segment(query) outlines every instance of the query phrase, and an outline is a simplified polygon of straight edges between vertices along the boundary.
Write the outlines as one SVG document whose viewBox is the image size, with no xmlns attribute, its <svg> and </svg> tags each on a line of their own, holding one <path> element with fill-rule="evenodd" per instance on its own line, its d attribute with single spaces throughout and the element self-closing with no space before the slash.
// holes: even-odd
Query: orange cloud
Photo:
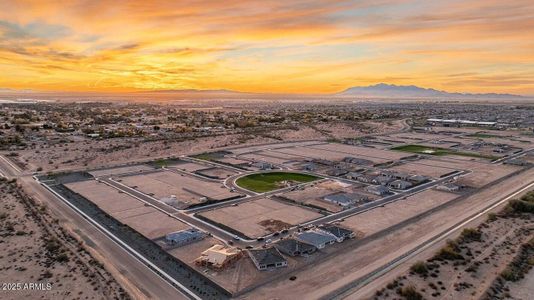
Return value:
<svg viewBox="0 0 534 300">
<path fill-rule="evenodd" d="M 325 93 L 338 91 L 350 86 L 383 82 L 420 85 L 453 91 L 480 92 L 516 92 L 534 95 L 534 83 L 528 78 L 534 78 L 534 18 L 534 2 L 523 0 L 503 2 L 495 0 L 441 1 L 376 0 L 354 1 L 329 0 L 317 1 L 243 1 L 126 1 L 114 3 L 107 1 L 36 1 L 5 1 L 0 4 L 0 87 L 30 89 L 84 91 L 126 91 L 131 90 L 196 88 L 217 89 L 221 88 L 257 92 Z"/>
</svg>

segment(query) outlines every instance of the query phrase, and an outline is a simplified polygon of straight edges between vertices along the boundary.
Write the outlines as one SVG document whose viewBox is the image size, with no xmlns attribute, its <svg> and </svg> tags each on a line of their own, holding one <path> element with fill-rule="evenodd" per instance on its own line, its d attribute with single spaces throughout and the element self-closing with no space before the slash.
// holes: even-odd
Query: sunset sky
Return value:
<svg viewBox="0 0 534 300">
<path fill-rule="evenodd" d="M 339 91 L 349 87 L 380 83 L 409 84 L 449 91 L 476 92 L 495 92 L 534 95 L 534 0 L 397 1 L 379 0 L 347 1 L 270 1 L 92 1 L 18 1 L 2 0 L 0 4 L 0 88 L 64 91 L 96 91 L 113 92 L 170 89 L 227 89 L 251 92 L 327 93 Z"/>
</svg>

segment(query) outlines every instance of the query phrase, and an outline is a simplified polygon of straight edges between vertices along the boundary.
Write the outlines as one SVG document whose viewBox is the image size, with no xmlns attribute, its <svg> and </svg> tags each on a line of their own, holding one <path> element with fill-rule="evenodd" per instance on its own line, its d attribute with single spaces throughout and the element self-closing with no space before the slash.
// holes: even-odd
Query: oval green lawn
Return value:
<svg viewBox="0 0 534 300">
<path fill-rule="evenodd" d="M 248 175 L 240 178 L 236 180 L 236 184 L 240 187 L 244 188 L 248 190 L 261 193 L 279 189 L 279 183 L 283 181 L 295 181 L 300 183 L 309 182 L 319 179 L 320 178 L 312 175 L 299 173 L 281 172 L 270 172 L 268 173 L 261 173 Z"/>
</svg>

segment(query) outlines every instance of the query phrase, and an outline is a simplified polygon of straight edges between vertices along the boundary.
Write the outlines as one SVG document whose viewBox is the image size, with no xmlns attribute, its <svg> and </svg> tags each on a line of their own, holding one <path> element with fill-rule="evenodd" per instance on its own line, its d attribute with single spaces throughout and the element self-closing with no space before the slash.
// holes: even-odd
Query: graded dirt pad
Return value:
<svg viewBox="0 0 534 300">
<path fill-rule="evenodd" d="M 133 197 L 132 197 L 125 193 L 121 193 L 116 189 L 111 187 L 104 183 L 93 180 L 85 181 L 71 183 L 64 185 L 68 188 L 86 198 L 108 213 L 113 215 L 113 214 L 122 212 L 142 207 L 144 207 L 144 203 Z"/>
<path fill-rule="evenodd" d="M 231 157 L 224 157 L 216 160 L 216 162 L 218 162 L 231 165 L 240 165 L 249 164 L 250 162 L 246 160 L 238 159 Z"/>
<path fill-rule="evenodd" d="M 279 277 L 279 279 L 238 297 L 240 299 L 271 299 L 275 298 L 286 299 L 317 299 L 321 297 L 327 297 L 331 292 L 344 286 L 371 272 L 415 247 L 428 239 L 449 228 L 460 220 L 464 219 L 502 197 L 513 192 L 531 182 L 534 175 L 534 169 L 492 186 L 482 191 L 431 215 L 425 217 L 396 230 L 387 232 L 382 236 L 370 240 L 363 244 L 358 244 L 358 240 L 345 242 L 339 245 L 344 248 L 328 259 L 317 261 L 293 274 L 298 278 L 292 282 L 286 277 Z M 363 299 L 370 296 L 354 295 L 349 299 Z"/>
<path fill-rule="evenodd" d="M 405 132 L 401 133 L 387 135 L 390 137 L 402 140 L 408 140 L 407 143 L 411 143 L 410 141 L 418 141 L 422 142 L 427 141 L 445 141 L 450 140 L 461 143 L 461 139 L 455 141 L 455 135 L 451 135 L 447 134 L 431 132 L 427 133 L 419 132 Z"/>
<path fill-rule="evenodd" d="M 370 235 L 388 227 L 401 222 L 414 216 L 458 197 L 458 195 L 451 193 L 434 190 L 427 190 L 408 197 L 405 199 L 394 202 L 383 207 L 378 207 L 371 210 L 345 219 L 342 224 L 356 231 L 361 232 L 366 235 Z"/>
<path fill-rule="evenodd" d="M 105 169 L 92 171 L 88 172 L 95 177 L 113 176 L 114 175 L 129 173 L 139 173 L 141 172 L 154 170 L 154 168 L 150 166 L 146 165 L 136 165 L 134 166 L 130 166 L 107 169 Z"/>
<path fill-rule="evenodd" d="M 141 201 L 124 193 L 119 193 L 116 189 L 102 183 L 92 180 L 67 184 L 66 186 L 73 191 L 78 193 L 94 203 L 106 212 L 121 222 L 131 227 L 148 238 L 152 239 L 163 236 L 168 233 L 188 228 L 187 225 L 176 219 L 172 218 L 152 207 L 146 205 Z"/>
<path fill-rule="evenodd" d="M 243 203 L 236 206 L 230 206 L 201 213 L 201 215 L 211 220 L 232 228 L 244 234 L 249 237 L 254 238 L 262 236 L 271 233 L 268 229 L 260 224 L 264 220 L 275 220 L 289 224 L 294 225 L 321 217 L 322 215 L 311 210 L 269 199 L 264 198 L 262 199 Z"/>
<path fill-rule="evenodd" d="M 278 152 L 266 150 L 267 151 L 262 151 L 257 153 L 258 155 L 272 157 L 278 158 L 282 160 L 289 161 L 294 160 L 298 160 L 302 159 L 302 157 L 293 155 L 290 155 Z"/>
<path fill-rule="evenodd" d="M 312 141 L 307 141 L 305 142 L 291 142 L 281 143 L 271 144 L 259 145 L 255 146 L 243 147 L 230 150 L 233 154 L 237 155 L 265 150 L 271 149 L 275 149 L 291 147 L 304 146 L 309 145 L 320 144 L 324 142 Z"/>
<path fill-rule="evenodd" d="M 346 155 L 342 153 L 326 150 L 308 147 L 294 147 L 290 148 L 276 149 L 271 151 L 278 153 L 290 155 L 298 157 L 301 157 L 301 159 L 324 159 L 333 161 L 337 161 L 343 159 Z"/>
<path fill-rule="evenodd" d="M 164 236 L 169 233 L 189 228 L 189 226 L 175 218 L 169 216 L 153 208 L 151 211 L 143 214 L 125 217 L 116 217 L 119 221 L 131 227 L 149 239 L 155 239 Z"/>
<path fill-rule="evenodd" d="M 405 173 L 421 175 L 428 176 L 434 178 L 438 178 L 443 175 L 450 173 L 458 169 L 442 167 L 438 167 L 432 164 L 432 160 L 426 159 L 417 161 L 404 163 L 387 169 Z"/>
<path fill-rule="evenodd" d="M 358 157 L 371 160 L 376 163 L 382 163 L 387 161 L 398 160 L 405 157 L 411 156 L 411 154 L 403 153 L 395 152 L 397 151 L 384 150 L 373 148 L 358 146 L 349 145 L 334 143 L 329 143 L 329 144 L 313 146 L 309 148 L 320 149 L 330 151 L 341 154 L 344 157 L 349 156 Z"/>
<path fill-rule="evenodd" d="M 159 199 L 175 195 L 177 200 L 185 203 L 192 204 L 200 203 L 203 196 L 215 200 L 221 200 L 235 196 L 237 195 L 231 192 L 220 183 L 201 179 L 193 176 L 175 173 L 171 171 L 161 171 L 148 174 L 131 176 L 120 177 L 121 183 L 131 187 L 136 187 L 137 190 L 149 195 L 152 195 Z"/>
<path fill-rule="evenodd" d="M 233 175 L 237 174 L 238 173 L 224 168 L 212 167 L 210 168 L 204 169 L 196 171 L 197 174 L 203 175 L 211 178 L 224 179 Z"/>
<path fill-rule="evenodd" d="M 440 133 L 441 132 L 454 132 L 459 134 L 463 133 L 474 134 L 482 131 L 487 132 L 485 131 L 498 133 L 502 131 L 500 131 L 486 130 L 482 128 L 459 127 L 448 127 L 438 126 L 434 126 L 432 127 L 433 131 Z M 502 133 L 506 132 L 507 131 L 503 131 Z"/>
<path fill-rule="evenodd" d="M 0 183 L 0 299 L 129 299 L 120 286 L 106 270 L 94 261 L 93 257 L 89 253 L 70 233 L 55 220 L 46 208 L 41 207 L 24 194 L 19 192 L 15 184 Z M 34 284 L 33 289 L 27 287 L 23 290 L 25 284 Z"/>
<path fill-rule="evenodd" d="M 521 148 L 528 148 L 532 147 L 532 142 L 531 140 L 520 137 L 518 140 L 505 138 L 484 138 L 483 141 L 498 144 L 505 144 Z"/>
<path fill-rule="evenodd" d="M 414 132 L 410 133 L 403 133 L 395 135 L 390 136 L 397 139 L 402 139 L 404 144 L 415 144 L 433 147 L 450 148 L 455 145 L 466 145 L 474 143 L 476 140 L 474 139 L 456 136 L 445 135 L 437 134 L 433 134 L 417 133 Z"/>
<path fill-rule="evenodd" d="M 458 170 L 467 170 L 472 172 L 459 178 L 459 183 L 467 186 L 476 187 L 481 187 L 498 179 L 521 169 L 521 167 L 501 164 L 492 164 L 488 162 L 481 161 L 465 160 L 458 159 L 457 157 L 435 157 L 428 160 L 428 164 L 436 167 L 447 168 Z M 426 162 L 427 160 L 420 160 L 418 163 Z"/>
<path fill-rule="evenodd" d="M 190 172 L 194 172 L 199 170 L 208 168 L 211 166 L 193 162 L 186 162 L 182 161 L 178 163 L 168 167 L 168 168 L 173 169 L 178 169 L 184 171 Z"/>
<path fill-rule="evenodd" d="M 300 156 L 289 155 L 272 151 L 262 151 L 254 153 L 246 154 L 239 157 L 249 159 L 255 161 L 260 161 L 278 165 L 285 163 L 289 161 L 298 160 L 302 160 L 304 159 Z"/>
</svg>

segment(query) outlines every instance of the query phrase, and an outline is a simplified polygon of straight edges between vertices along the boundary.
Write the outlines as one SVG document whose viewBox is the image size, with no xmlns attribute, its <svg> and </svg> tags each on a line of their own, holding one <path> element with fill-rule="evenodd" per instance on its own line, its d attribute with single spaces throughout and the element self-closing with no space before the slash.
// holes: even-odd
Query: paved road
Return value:
<svg viewBox="0 0 534 300">
<path fill-rule="evenodd" d="M 22 170 L 7 158 L 4 156 L 0 155 L 0 176 L 9 178 L 18 176 L 21 174 Z"/>
<path fill-rule="evenodd" d="M 110 178 L 100 178 L 99 180 L 136 198 L 154 207 L 162 212 L 183 222 L 189 225 L 210 233 L 215 237 L 224 242 L 231 240 L 238 245 L 245 247 L 250 243 L 258 242 L 255 240 L 251 240 L 249 241 L 241 239 L 234 239 L 235 235 L 224 230 L 218 227 L 205 222 L 163 203 L 154 198 L 147 195 L 125 185 Z"/>
<path fill-rule="evenodd" d="M 513 158 L 518 158 L 525 155 L 534 150 L 534 149 L 526 149 L 514 154 L 513 154 L 509 156 L 503 157 L 492 162 L 494 164 L 502 163 L 508 160 L 515 159 Z"/>
<path fill-rule="evenodd" d="M 411 195 L 433 187 L 442 183 L 446 182 L 454 177 L 464 175 L 470 173 L 467 171 L 460 171 L 442 178 L 438 180 L 432 181 L 415 187 L 409 190 L 367 203 L 367 204 L 342 211 L 338 213 L 326 216 L 322 218 L 311 221 L 303 224 L 304 225 L 318 225 L 338 220 L 370 210 L 377 207 L 392 203 L 401 199 L 403 199 Z"/>
<path fill-rule="evenodd" d="M 2 157 L 0 157 L 0 173 L 5 175 L 9 179 L 16 178 L 27 193 L 39 201 L 45 203 L 52 213 L 55 216 L 64 224 L 72 228 L 84 239 L 86 245 L 95 250 L 103 256 L 105 262 L 103 262 L 124 287 L 136 299 L 190 299 L 155 273 L 143 263 L 138 260 L 81 216 L 61 201 L 54 195 L 36 181 L 29 175 L 23 175 L 20 169 L 16 168 L 8 162 Z"/>
<path fill-rule="evenodd" d="M 229 241 L 236 246 L 242 248 L 263 246 L 267 241 L 274 242 L 280 238 L 293 234 L 299 230 L 299 226 L 292 226 L 285 234 L 274 233 L 264 236 L 262 242 L 255 239 L 245 239 L 193 216 L 193 213 L 206 209 L 206 207 L 184 211 L 176 209 L 170 206 L 165 204 L 154 198 L 125 185 L 110 178 L 99 178 L 99 180 L 136 198 L 144 202 L 149 204 L 168 215 L 184 222 L 203 231 L 210 232 L 213 236 L 226 243 Z M 319 225 L 338 220 L 382 206 L 404 198 L 410 195 L 433 187 L 449 180 L 454 177 L 466 174 L 469 171 L 459 171 L 446 177 L 417 186 L 409 190 L 405 191 L 356 207 L 349 209 L 298 225 Z M 232 205 L 238 205 L 243 202 L 256 200 L 260 198 L 271 196 L 292 190 L 298 186 L 294 186 L 243 198 L 211 205 L 210 209 L 217 207 Z M 231 177 L 225 183 L 230 186 L 235 186 L 235 179 L 245 174 L 240 174 Z M 330 176 L 325 176 L 325 179 L 340 179 Z M 304 186 L 313 183 L 304 183 L 299 186 Z"/>
</svg>

